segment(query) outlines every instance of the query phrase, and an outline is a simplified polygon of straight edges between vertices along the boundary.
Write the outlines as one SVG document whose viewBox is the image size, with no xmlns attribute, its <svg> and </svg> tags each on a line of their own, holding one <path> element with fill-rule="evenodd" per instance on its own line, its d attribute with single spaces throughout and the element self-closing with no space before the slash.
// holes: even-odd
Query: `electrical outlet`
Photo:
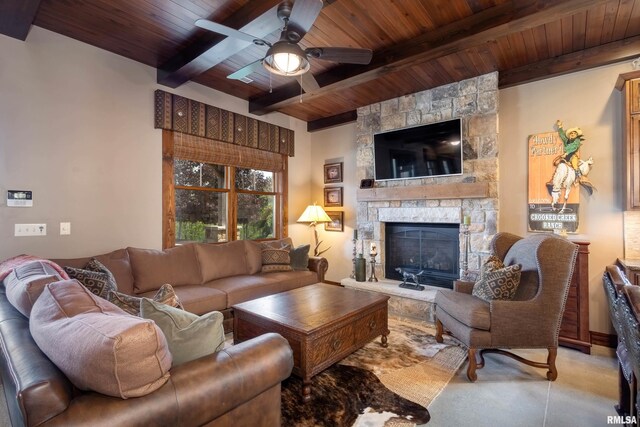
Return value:
<svg viewBox="0 0 640 427">
<path fill-rule="evenodd" d="M 14 236 L 46 236 L 46 224 L 14 224 Z"/>
</svg>

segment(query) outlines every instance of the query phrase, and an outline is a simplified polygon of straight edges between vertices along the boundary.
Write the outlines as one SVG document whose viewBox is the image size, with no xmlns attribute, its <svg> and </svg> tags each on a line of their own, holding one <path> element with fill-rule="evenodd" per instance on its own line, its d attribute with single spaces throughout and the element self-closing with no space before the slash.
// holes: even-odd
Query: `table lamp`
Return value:
<svg viewBox="0 0 640 427">
<path fill-rule="evenodd" d="M 323 253 L 327 251 L 330 247 L 323 250 L 319 250 L 319 245 L 323 242 L 318 240 L 318 236 L 316 228 L 316 223 L 326 223 L 332 221 L 330 217 L 325 212 L 322 207 L 318 206 L 314 203 L 313 205 L 309 205 L 298 219 L 297 222 L 302 223 L 309 223 L 309 226 L 313 228 L 315 243 L 314 252 L 314 256 L 319 256 Z"/>
</svg>

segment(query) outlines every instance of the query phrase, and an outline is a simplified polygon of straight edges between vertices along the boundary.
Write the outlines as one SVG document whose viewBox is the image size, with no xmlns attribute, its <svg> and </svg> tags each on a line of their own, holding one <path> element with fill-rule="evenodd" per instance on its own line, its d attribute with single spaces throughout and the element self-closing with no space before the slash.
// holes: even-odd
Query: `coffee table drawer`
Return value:
<svg viewBox="0 0 640 427">
<path fill-rule="evenodd" d="M 310 366 L 314 367 L 330 360 L 336 360 L 335 357 L 352 349 L 354 342 L 354 334 L 352 325 L 347 325 L 333 332 L 318 338 L 310 342 L 309 344 L 312 349 L 310 361 L 311 361 Z"/>
</svg>

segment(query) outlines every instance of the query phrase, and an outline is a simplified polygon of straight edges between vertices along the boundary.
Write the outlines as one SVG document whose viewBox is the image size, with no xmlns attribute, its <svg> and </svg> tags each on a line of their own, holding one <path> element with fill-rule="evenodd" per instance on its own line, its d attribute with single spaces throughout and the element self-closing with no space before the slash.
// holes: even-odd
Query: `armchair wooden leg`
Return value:
<svg viewBox="0 0 640 427">
<path fill-rule="evenodd" d="M 557 355 L 557 348 L 548 348 L 548 353 L 547 364 L 549 369 L 547 373 L 547 379 L 550 381 L 556 381 L 558 373 L 555 362 Z"/>
<path fill-rule="evenodd" d="M 468 351 L 468 360 L 467 377 L 471 382 L 475 382 L 477 379 L 476 368 L 477 370 L 476 349 L 474 348 L 469 348 Z"/>
<path fill-rule="evenodd" d="M 438 343 L 443 343 L 443 325 L 440 320 L 436 319 L 436 333 L 435 338 Z"/>
</svg>

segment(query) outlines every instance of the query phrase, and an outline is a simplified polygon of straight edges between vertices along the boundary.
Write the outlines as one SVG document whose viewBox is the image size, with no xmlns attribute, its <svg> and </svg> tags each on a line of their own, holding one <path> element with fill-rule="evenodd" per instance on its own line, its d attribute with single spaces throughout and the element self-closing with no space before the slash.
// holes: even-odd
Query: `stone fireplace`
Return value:
<svg viewBox="0 0 640 427">
<path fill-rule="evenodd" d="M 375 182 L 374 188 L 358 190 L 357 226 L 366 249 L 374 241 L 380 250 L 376 272 L 377 277 L 394 279 L 385 267 L 391 256 L 387 251 L 385 224 L 390 223 L 419 224 L 438 224 L 457 227 L 463 220 L 464 216 L 470 216 L 470 230 L 469 271 L 477 271 L 483 258 L 488 255 L 488 244 L 497 231 L 497 222 L 499 210 L 497 181 L 498 177 L 498 74 L 497 72 L 359 108 L 357 122 L 357 179 L 372 179 L 374 170 L 373 137 L 375 133 L 458 118 L 462 121 L 463 165 L 463 174 L 454 176 L 426 178 L 402 179 Z M 464 252 L 460 249 L 454 270 L 459 276 L 460 256 Z"/>
</svg>

